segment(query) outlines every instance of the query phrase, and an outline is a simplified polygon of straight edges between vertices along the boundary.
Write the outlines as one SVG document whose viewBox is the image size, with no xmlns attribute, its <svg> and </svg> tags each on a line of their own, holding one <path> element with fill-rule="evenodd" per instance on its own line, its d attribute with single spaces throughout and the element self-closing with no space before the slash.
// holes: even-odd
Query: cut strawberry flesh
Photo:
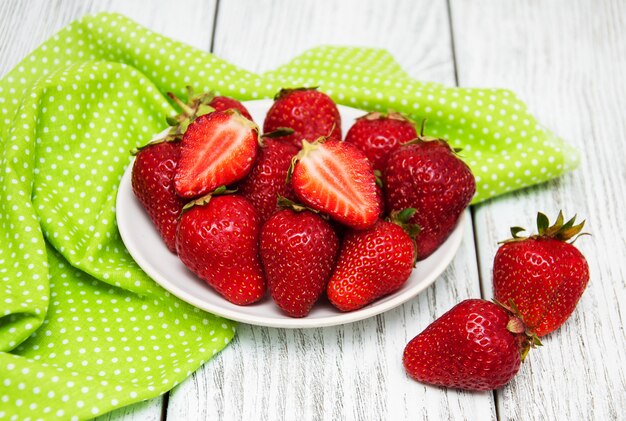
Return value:
<svg viewBox="0 0 626 421">
<path fill-rule="evenodd" d="M 368 228 L 374 224 L 380 211 L 376 192 L 375 177 L 371 166 L 363 154 L 351 145 L 334 141 L 310 144 L 305 141 L 293 173 L 292 182 L 296 195 L 304 202 L 311 207 L 327 214 L 337 221 L 357 229 Z"/>
<path fill-rule="evenodd" d="M 183 137 L 180 160 L 175 178 L 176 193 L 184 197 L 196 197 L 210 192 L 223 185 L 227 185 L 235 182 L 246 176 L 252 168 L 258 151 L 258 130 L 254 124 L 235 112 L 230 111 L 214 112 L 197 118 L 188 128 Z"/>
</svg>

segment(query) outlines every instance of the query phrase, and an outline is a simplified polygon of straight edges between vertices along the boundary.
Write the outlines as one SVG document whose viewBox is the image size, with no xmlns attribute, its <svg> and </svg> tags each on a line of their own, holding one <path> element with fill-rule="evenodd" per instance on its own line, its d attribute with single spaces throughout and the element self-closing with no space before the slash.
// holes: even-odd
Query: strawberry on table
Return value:
<svg viewBox="0 0 626 421">
<path fill-rule="evenodd" d="M 312 143 L 303 140 L 303 148 L 294 158 L 291 171 L 290 181 L 296 195 L 304 204 L 328 215 L 335 220 L 353 228 L 360 229 L 368 228 L 374 225 L 380 212 L 380 207 L 377 195 L 376 178 L 370 163 L 360 150 L 351 144 L 321 138 Z"/>
<path fill-rule="evenodd" d="M 230 184 L 242 179 L 251 171 L 257 155 L 259 146 L 258 127 L 251 121 L 242 116 L 238 111 L 230 109 L 225 111 L 217 111 L 198 117 L 191 123 L 183 134 L 180 158 L 175 177 L 175 187 L 178 195 L 188 198 L 198 197 L 214 190 L 220 186 Z"/>
<path fill-rule="evenodd" d="M 383 171 L 389 154 L 402 144 L 418 137 L 414 122 L 409 119 L 402 114 L 397 112 L 390 112 L 386 113 L 378 112 L 371 112 L 357 119 L 351 127 L 346 135 L 345 141 L 353 144 L 363 151 L 372 164 L 375 170 Z"/>
<path fill-rule="evenodd" d="M 399 289 L 408 280 L 415 263 L 415 247 L 413 239 L 418 229 L 415 225 L 407 223 L 416 210 L 408 209 L 392 215 L 392 222 L 378 220 L 374 226 L 367 230 L 349 230 L 344 236 L 336 267 L 327 287 L 327 295 L 333 305 L 342 311 L 351 311 L 359 309 L 381 297 L 389 294 Z"/>
<path fill-rule="evenodd" d="M 176 246 L 180 259 L 189 269 L 206 282 L 229 301 L 235 304 L 244 305 L 254 303 L 262 298 L 266 289 L 266 283 L 260 260 L 258 247 L 261 224 L 257 213 L 251 204 L 244 198 L 235 194 L 209 195 L 190 203 L 183 212 L 177 229 Z M 223 193 L 220 188 L 216 193 Z"/>
<path fill-rule="evenodd" d="M 291 317 L 305 317 L 324 291 L 333 269 L 339 245 L 339 240 L 331 225 L 320 216 L 304 207 L 287 202 L 290 208 L 277 211 L 264 225 L 261 232 L 260 251 L 270 293 L 276 304 Z"/>
<path fill-rule="evenodd" d="M 523 228 L 511 227 L 513 238 L 503 242 L 496 254 L 493 267 L 493 282 L 495 299 L 503 303 L 513 302 L 522 316 L 528 328 L 539 336 L 545 335 L 555 330 L 565 322 L 574 310 L 589 281 L 589 269 L 586 259 L 575 246 L 567 241 L 579 235 L 585 222 L 575 225 L 575 217 L 565 222 L 561 211 L 554 225 L 550 226 L 548 218 L 540 212 L 537 218 L 538 234 L 527 237 L 518 236 Z"/>
<path fill-rule="evenodd" d="M 293 134 L 282 138 L 283 141 L 290 142 L 300 149 L 302 140 L 312 141 L 322 136 L 326 136 L 334 140 L 341 140 L 341 118 L 337 106 L 330 97 L 314 88 L 304 88 L 282 89 L 275 95 L 275 101 L 265 117 L 263 129 L 265 133 L 272 132 L 281 128 L 290 128 L 294 130 Z"/>
<path fill-rule="evenodd" d="M 174 186 L 174 176 L 180 153 L 180 144 L 176 142 L 169 142 L 162 139 L 162 141 L 149 144 L 135 151 L 136 156 L 132 170 L 132 184 L 133 192 L 147 212 L 169 250 L 176 253 L 175 237 L 178 219 L 184 205 L 185 201 L 176 194 Z"/>
<path fill-rule="evenodd" d="M 524 332 L 524 325 L 520 318 L 512 314 L 500 305 L 480 299 L 468 299 L 458 304 L 431 324 L 421 333 L 411 340 L 405 348 L 403 358 L 404 367 L 409 376 L 421 382 L 452 388 L 481 391 L 498 389 L 508 383 L 518 371 L 521 363 L 530 348 L 541 344 L 537 338 Z"/>
<path fill-rule="evenodd" d="M 471 201 L 476 189 L 475 179 L 470 169 L 455 153 L 445 140 L 426 137 L 422 134 L 415 140 L 400 147 L 390 154 L 383 176 L 386 195 L 387 208 L 389 212 L 410 207 L 418 210 L 411 221 L 419 225 L 422 230 L 416 239 L 418 260 L 423 260 L 435 251 L 448 237 L 453 230 L 461 214 Z"/>
<path fill-rule="evenodd" d="M 238 184 L 238 193 L 248 199 L 258 212 L 262 222 L 266 221 L 276 210 L 278 195 L 295 200 L 293 190 L 286 181 L 292 158 L 298 153 L 298 149 L 291 144 L 278 139 L 264 138 L 257 161 L 249 175 Z"/>
</svg>

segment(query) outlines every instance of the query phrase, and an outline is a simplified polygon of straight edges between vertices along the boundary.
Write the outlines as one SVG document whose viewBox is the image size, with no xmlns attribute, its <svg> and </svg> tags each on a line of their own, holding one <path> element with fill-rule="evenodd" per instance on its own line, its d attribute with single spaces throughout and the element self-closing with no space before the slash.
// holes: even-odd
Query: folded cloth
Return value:
<svg viewBox="0 0 626 421">
<path fill-rule="evenodd" d="M 538 123 L 514 94 L 507 90 L 456 88 L 411 79 L 385 50 L 325 46 L 310 50 L 285 65 L 262 75 L 253 74 L 209 54 L 156 34 L 119 15 L 103 13 L 74 22 L 43 44 L 0 81 L 1 160 L 0 187 L 0 418 L 84 419 L 166 392 L 223 348 L 234 335 L 234 323 L 195 309 L 162 290 L 137 266 L 124 247 L 116 227 L 115 201 L 118 182 L 131 159 L 128 150 L 142 144 L 166 126 L 164 116 L 175 112 L 163 93 L 170 91 L 184 97 L 186 84 L 198 91 L 211 90 L 243 100 L 271 97 L 280 87 L 319 86 L 339 103 L 369 110 L 396 109 L 417 120 L 428 117 L 427 135 L 448 138 L 453 146 L 463 148 L 462 155 L 478 179 L 475 202 L 552 178 L 577 165 L 578 154 Z"/>
</svg>

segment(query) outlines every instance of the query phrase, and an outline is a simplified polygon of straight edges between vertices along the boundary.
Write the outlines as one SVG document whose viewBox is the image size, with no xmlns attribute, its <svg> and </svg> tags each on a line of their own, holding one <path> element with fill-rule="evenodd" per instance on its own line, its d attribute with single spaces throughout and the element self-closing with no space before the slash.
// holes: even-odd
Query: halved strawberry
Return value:
<svg viewBox="0 0 626 421">
<path fill-rule="evenodd" d="M 312 208 L 327 214 L 337 221 L 356 229 L 364 229 L 373 226 L 381 212 L 376 190 L 376 179 L 371 165 L 365 156 L 357 147 L 346 143 L 321 138 L 312 143 L 303 140 L 303 148 L 294 159 L 292 166 L 291 182 L 295 193 L 301 201 Z"/>
<path fill-rule="evenodd" d="M 200 196 L 214 190 L 219 186 L 231 184 L 243 178 L 250 172 L 257 156 L 259 145 L 258 126 L 244 117 L 237 111 L 229 109 L 225 111 L 218 111 L 198 117 L 189 126 L 183 136 L 179 163 L 175 177 L 175 186 L 177 194 L 187 198 Z"/>
</svg>

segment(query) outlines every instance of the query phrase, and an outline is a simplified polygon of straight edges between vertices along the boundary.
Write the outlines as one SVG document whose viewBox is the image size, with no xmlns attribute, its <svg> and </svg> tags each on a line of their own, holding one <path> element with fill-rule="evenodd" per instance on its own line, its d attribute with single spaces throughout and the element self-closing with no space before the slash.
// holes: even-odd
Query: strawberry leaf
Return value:
<svg viewBox="0 0 626 421">
<path fill-rule="evenodd" d="M 539 212 L 537 216 L 537 226 L 539 235 L 544 235 L 549 226 L 549 221 L 548 217 L 544 214 L 540 212 Z"/>
</svg>

